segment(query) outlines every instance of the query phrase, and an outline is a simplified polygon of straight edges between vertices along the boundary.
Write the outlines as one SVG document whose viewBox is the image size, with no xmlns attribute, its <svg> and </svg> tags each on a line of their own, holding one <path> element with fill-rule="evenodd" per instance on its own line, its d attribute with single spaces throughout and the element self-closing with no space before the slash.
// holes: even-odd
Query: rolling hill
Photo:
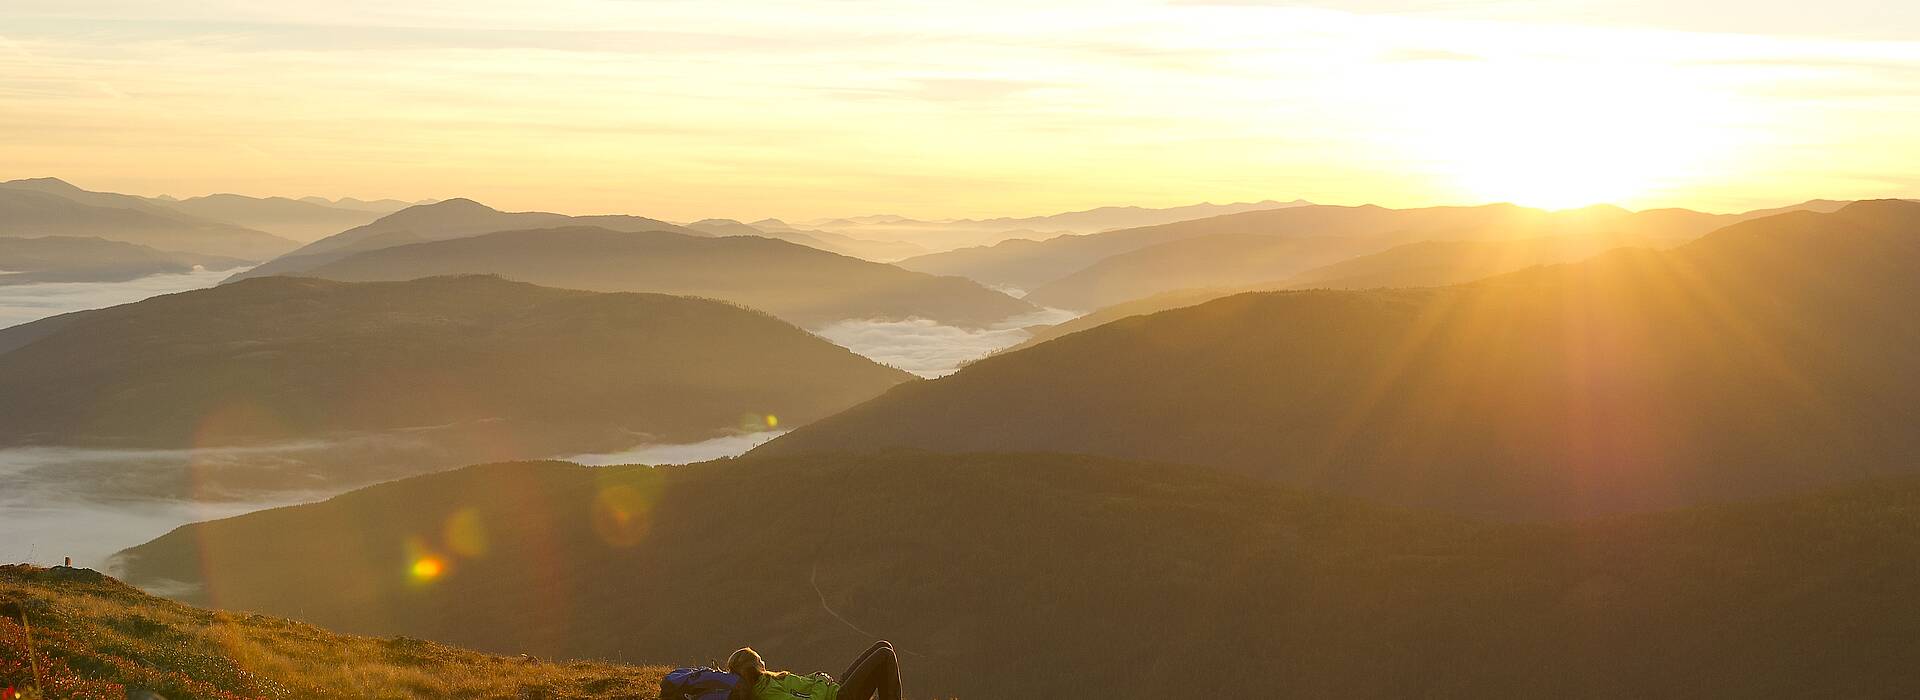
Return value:
<svg viewBox="0 0 1920 700">
<path fill-rule="evenodd" d="M 691 229 L 645 217 L 615 215 L 578 217 L 544 212 L 501 212 L 471 200 L 456 198 L 430 204 L 413 206 L 382 217 L 366 225 L 344 231 L 311 243 L 229 280 L 276 275 L 296 275 L 356 253 L 409 244 L 454 239 L 501 231 L 572 226 L 592 226 L 628 232 L 669 231 L 693 235 L 707 235 Z"/>
<path fill-rule="evenodd" d="M 554 289 L 469 275 L 394 283 L 353 284 L 304 278 L 265 278 L 48 319 L 0 332 L 0 395 L 0 444 L 156 448 L 244 446 L 367 435 L 394 435 L 438 446 L 432 464 L 407 465 L 414 471 L 506 454 L 524 457 L 623 449 L 645 442 L 688 442 L 737 433 L 747 415 L 760 430 L 767 415 L 793 426 L 831 414 L 913 377 L 875 363 L 761 313 L 714 301 L 650 294 L 608 294 Z M 264 482 L 331 483 L 364 476 L 343 448 L 341 473 L 252 474 Z"/>
<path fill-rule="evenodd" d="M 55 178 L 0 182 L 0 237 L 94 237 L 146 246 L 161 250 L 261 261 L 292 249 L 299 244 L 270 234 L 230 224 L 195 217 L 134 196 L 86 191 Z"/>
<path fill-rule="evenodd" d="M 747 459 L 669 468 L 523 463 L 475 467 L 371 487 L 322 502 L 186 526 L 120 556 L 130 581 L 164 584 L 220 608 L 284 615 L 358 634 L 416 636 L 498 652 L 663 663 L 716 656 L 747 642 L 783 668 L 837 670 L 872 638 L 889 638 L 901 651 L 910 697 L 1014 698 L 1207 697 L 1710 697 L 1902 695 L 1920 691 L 1920 670 L 1894 648 L 1920 631 L 1920 479 L 1887 480 L 1779 501 L 1550 525 L 1489 524 L 1367 506 L 1199 468 L 1074 456 L 900 454 Z"/>
<path fill-rule="evenodd" d="M 584 700 L 654 698 L 666 668 L 493 656 L 402 637 L 379 639 L 341 635 L 290 620 L 200 610 L 151 596 L 91 570 L 0 565 L 0 688 L 43 691 L 45 698 L 145 698 L 144 690 L 165 698 L 252 699 L 353 699 L 373 697 L 404 700 L 436 698 L 513 699 L 535 697 L 564 697 Z M 23 611 L 31 628 L 31 645 L 19 619 Z"/>
<path fill-rule="evenodd" d="M 1453 287 L 1417 290 L 1257 292 L 1109 324 L 980 361 L 938 381 L 913 384 L 762 446 L 755 454 L 786 455 L 813 452 L 1044 450 L 1204 464 L 1380 501 L 1503 517 L 1545 517 L 1644 510 L 1765 495 L 1920 467 L 1920 377 L 1910 353 L 1920 342 L 1920 319 L 1895 302 L 1920 296 L 1920 203 L 1858 202 L 1831 214 L 1791 213 L 1738 224 L 1668 252 L 1624 249 L 1575 264 L 1538 268 Z"/>
<path fill-rule="evenodd" d="M 91 237 L 50 237 L 35 238 L 0 237 L 0 285 L 52 282 L 113 282 L 130 280 L 154 274 L 191 272 L 196 268 L 222 270 L 247 265 L 247 261 L 215 256 L 162 251 L 140 245 Z"/>
<path fill-rule="evenodd" d="M 604 291 L 647 291 L 721 299 L 765 311 L 796 324 L 813 327 L 845 319 L 921 317 L 960 326 L 980 326 L 1034 310 L 1033 306 L 961 278 L 926 275 L 778 240 L 754 236 L 700 237 L 667 232 L 632 233 L 592 227 L 568 227 L 559 229 L 510 231 L 356 253 L 299 273 L 309 276 L 350 281 L 400 280 L 444 274 L 485 273 L 549 286 Z"/>
</svg>

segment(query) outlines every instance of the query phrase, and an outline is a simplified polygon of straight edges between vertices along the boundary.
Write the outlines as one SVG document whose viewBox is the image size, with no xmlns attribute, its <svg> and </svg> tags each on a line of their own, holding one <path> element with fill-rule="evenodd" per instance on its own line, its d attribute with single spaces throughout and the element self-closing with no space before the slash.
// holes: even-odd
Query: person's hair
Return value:
<svg viewBox="0 0 1920 700">
<path fill-rule="evenodd" d="M 733 652 L 726 663 L 726 670 L 738 676 L 739 680 L 729 696 L 730 700 L 745 700 L 752 697 L 752 691 L 762 674 L 766 673 L 766 665 L 761 656 L 750 647 L 743 647 Z"/>
</svg>

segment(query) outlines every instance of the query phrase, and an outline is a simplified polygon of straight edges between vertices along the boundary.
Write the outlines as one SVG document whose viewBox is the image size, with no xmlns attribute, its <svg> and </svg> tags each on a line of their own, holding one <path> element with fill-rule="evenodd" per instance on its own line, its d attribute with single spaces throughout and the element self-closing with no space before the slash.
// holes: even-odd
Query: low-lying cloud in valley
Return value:
<svg viewBox="0 0 1920 700">
<path fill-rule="evenodd" d="M 780 430 L 726 436 L 693 443 L 645 445 L 618 452 L 581 454 L 569 456 L 561 459 L 588 466 L 602 466 L 632 464 L 667 465 L 687 464 L 740 455 L 788 431 Z"/>
<path fill-rule="evenodd" d="M 198 472 L 217 472 L 237 460 L 262 458 L 285 467 L 290 455 L 327 446 L 323 443 L 301 443 L 276 447 L 197 450 L 119 450 L 43 447 L 0 448 L 0 521 L 0 561 L 51 564 L 71 556 L 78 566 L 104 568 L 110 555 L 190 522 L 227 517 L 266 508 L 317 500 L 351 488 L 351 483 L 320 490 L 246 491 L 225 488 L 212 473 L 204 490 L 195 487 Z"/>
<path fill-rule="evenodd" d="M 430 430 L 292 441 L 252 446 L 187 449 L 115 449 L 43 446 L 0 448 L 0 556 L 0 562 L 28 562 L 50 566 L 69 556 L 80 566 L 112 569 L 111 554 L 154 538 L 186 523 L 229 517 L 263 509 L 321 500 L 365 485 L 420 473 L 422 465 L 452 466 L 489 460 L 484 457 L 449 455 L 450 448 L 429 436 Z M 592 466 L 619 464 L 683 464 L 739 455 L 786 432 L 762 431 L 684 444 L 651 444 L 616 452 L 579 454 L 564 459 Z"/>
<path fill-rule="evenodd" d="M 215 271 L 201 270 L 189 273 L 152 275 L 125 282 L 101 283 L 37 283 L 0 286 L 0 329 L 74 311 L 100 308 L 139 301 L 154 296 L 210 287 L 242 269 Z"/>
<path fill-rule="evenodd" d="M 935 378 L 951 374 L 964 364 L 1026 341 L 1032 336 L 1026 328 L 1053 325 L 1076 318 L 1079 314 L 1070 311 L 1050 308 L 1009 318 L 985 328 L 971 329 L 942 324 L 928 319 L 912 319 L 896 321 L 868 320 L 846 320 L 815 330 L 817 335 L 876 361 L 928 378 Z"/>
</svg>

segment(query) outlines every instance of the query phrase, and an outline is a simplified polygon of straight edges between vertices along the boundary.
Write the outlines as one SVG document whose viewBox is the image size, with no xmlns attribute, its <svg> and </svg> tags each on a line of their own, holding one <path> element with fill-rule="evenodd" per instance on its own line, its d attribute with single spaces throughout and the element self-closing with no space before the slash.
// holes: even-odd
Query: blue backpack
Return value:
<svg viewBox="0 0 1920 700">
<path fill-rule="evenodd" d="M 726 700 L 734 686 L 738 683 L 739 677 L 732 673 L 711 668 L 679 668 L 668 673 L 661 682 L 659 700 Z"/>
</svg>

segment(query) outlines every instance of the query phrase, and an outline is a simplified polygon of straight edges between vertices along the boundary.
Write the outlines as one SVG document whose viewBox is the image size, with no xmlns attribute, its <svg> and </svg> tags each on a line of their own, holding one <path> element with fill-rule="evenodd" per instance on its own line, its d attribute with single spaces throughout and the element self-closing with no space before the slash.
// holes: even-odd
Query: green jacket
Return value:
<svg viewBox="0 0 1920 700">
<path fill-rule="evenodd" d="M 752 700 L 836 700 L 840 684 L 824 673 L 805 676 L 788 673 L 774 674 L 762 674 L 752 691 Z"/>
</svg>

